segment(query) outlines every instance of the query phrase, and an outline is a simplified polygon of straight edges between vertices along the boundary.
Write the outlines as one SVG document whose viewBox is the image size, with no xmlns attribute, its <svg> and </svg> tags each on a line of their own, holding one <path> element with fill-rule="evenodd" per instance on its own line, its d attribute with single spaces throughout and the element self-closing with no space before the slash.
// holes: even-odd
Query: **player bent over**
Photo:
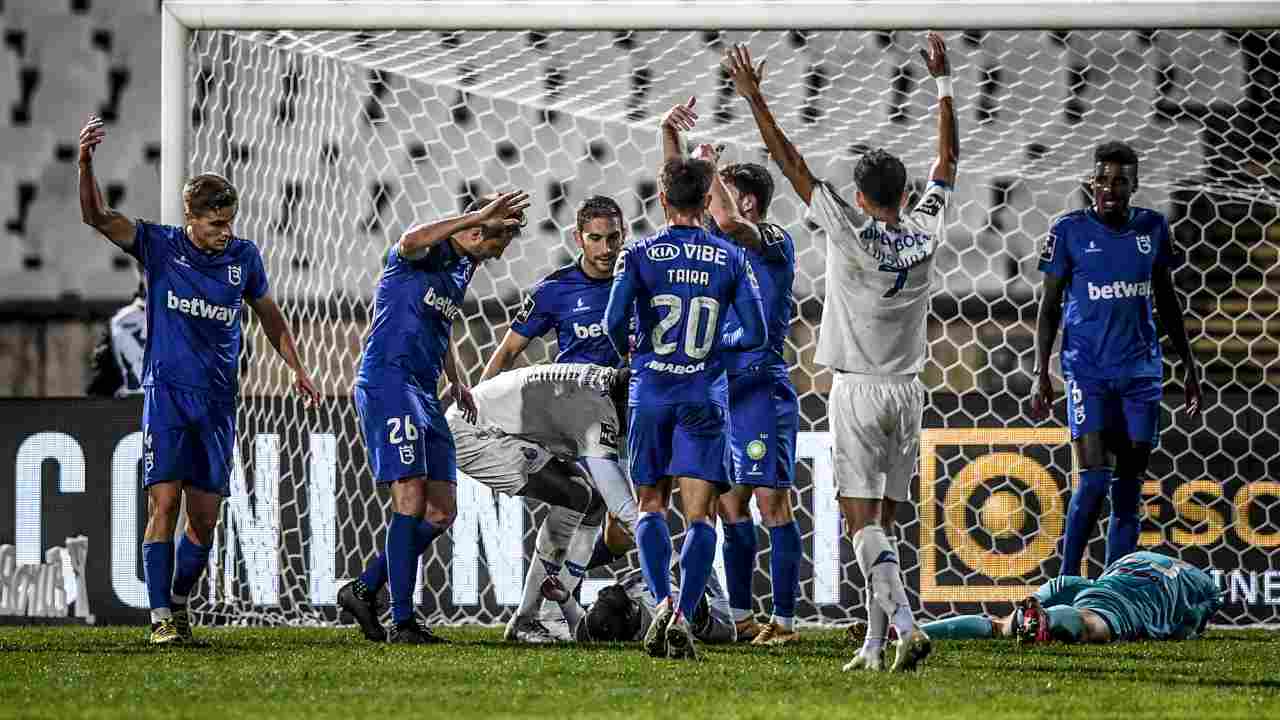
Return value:
<svg viewBox="0 0 1280 720">
<path fill-rule="evenodd" d="M 413 611 L 413 589 L 420 557 L 431 542 L 451 525 L 456 515 L 455 446 L 436 392 L 442 368 L 448 378 L 456 403 L 474 412 L 469 391 L 459 376 L 451 341 L 451 326 L 476 268 L 484 260 L 500 257 L 525 222 L 523 212 L 529 203 L 527 193 L 516 191 L 478 198 L 463 214 L 411 228 L 388 250 L 376 293 L 372 326 L 364 347 L 353 394 L 370 465 L 378 485 L 391 485 L 392 513 L 383 549 L 358 580 L 339 589 L 339 606 L 356 616 L 374 612 L 372 589 L 386 583 L 390 590 L 393 627 L 387 638 L 389 642 L 419 644 L 443 641 L 417 620 Z M 381 630 L 360 620 L 367 637 L 378 640 Z"/>
<path fill-rule="evenodd" d="M 1104 643 L 1140 640 L 1188 640 L 1199 636 L 1222 605 L 1222 595 L 1211 575 L 1180 560 L 1144 550 L 1129 554 L 1110 565 L 1096 581 L 1073 576 L 1060 576 L 1041 587 L 1008 617 L 992 618 L 977 615 L 956 617 L 925 624 L 924 629 L 935 639 L 980 639 L 1017 636 L 1024 644 L 1050 641 Z"/>
<path fill-rule="evenodd" d="M 688 623 L 704 590 L 714 559 L 716 535 L 710 522 L 717 496 L 732 487 L 725 352 L 758 350 L 767 339 L 758 287 L 742 249 L 701 227 L 715 171 L 710 163 L 697 159 L 668 160 L 661 170 L 659 198 L 669 223 L 665 229 L 628 247 L 620 254 L 606 316 L 606 330 L 620 354 L 628 351 L 631 317 L 636 317 L 637 341 L 631 362 L 628 441 L 631 480 L 636 485 L 641 514 L 635 534 L 647 586 L 659 605 L 644 642 L 647 653 L 677 658 L 697 656 Z M 673 606 L 670 578 L 672 544 L 666 514 L 673 486 L 679 486 L 687 527 L 681 559 L 683 593 L 678 607 Z M 737 313 L 741 327 L 729 337 L 722 336 L 730 307 Z"/>
<path fill-rule="evenodd" d="M 858 187 L 852 204 L 813 175 L 803 157 L 778 126 L 761 89 L 764 61 L 754 64 L 745 45 L 728 50 L 723 64 L 737 91 L 748 102 L 765 145 L 815 220 L 827 234 L 826 295 L 816 359 L 834 372 L 829 406 L 840 508 L 866 584 L 869 631 L 863 648 L 843 669 L 883 669 L 883 645 L 890 620 L 900 636 L 893 671 L 913 670 L 930 652 L 929 638 L 915 626 L 901 573 L 892 528 L 898 503 L 907 501 L 916 458 L 925 392 L 917 377 L 927 360 L 926 329 L 935 249 L 945 238 L 945 212 L 958 165 L 959 145 L 946 49 L 941 37 L 930 32 L 924 61 L 939 87 L 938 156 L 931 170 L 929 185 L 915 208 L 905 213 L 907 173 L 902 161 L 881 149 L 868 152 L 859 160 L 854 172 Z"/>
<path fill-rule="evenodd" d="M 1041 249 L 1039 266 L 1044 275 L 1044 288 L 1037 321 L 1038 384 L 1032 402 L 1032 417 L 1047 417 L 1055 399 L 1048 365 L 1060 322 L 1064 328 L 1060 361 L 1066 388 L 1068 425 L 1083 472 L 1070 501 L 1063 543 L 1061 574 L 1077 575 L 1105 496 L 1110 493 L 1111 515 L 1106 546 L 1106 564 L 1133 552 L 1138 540 L 1140 493 L 1152 449 L 1158 440 L 1163 373 L 1161 348 L 1152 310 L 1156 310 L 1181 362 L 1186 412 L 1197 414 L 1201 395 L 1198 372 L 1186 335 L 1181 306 L 1170 271 L 1180 261 L 1166 217 L 1156 211 L 1129 205 L 1138 184 L 1138 156 L 1126 143 L 1108 142 L 1095 149 L 1091 208 L 1066 213 L 1054 223 Z"/>
<path fill-rule="evenodd" d="M 505 373 L 477 385 L 472 392 L 479 414 L 472 420 L 455 406 L 446 414 L 456 442 L 459 469 L 496 492 L 538 500 L 552 506 L 538 531 L 534 558 L 527 573 L 522 601 L 506 628 L 505 639 L 512 642 L 543 643 L 556 641 L 537 616 L 545 580 L 572 591 L 584 576 L 606 512 L 625 508 L 606 507 L 608 498 L 600 492 L 588 470 L 611 464 L 611 482 L 624 478 L 618 464 L 618 429 L 612 415 L 611 390 L 627 382 L 629 371 L 586 364 L 557 364 L 530 366 Z"/>
<path fill-rule="evenodd" d="M 562 606 L 565 610 L 571 636 L 578 642 L 623 642 L 638 641 L 645 637 L 658 612 L 658 604 L 646 586 L 643 572 L 637 569 L 629 571 L 616 583 L 603 588 L 589 609 L 585 609 L 566 593 L 550 596 L 557 601 L 563 598 Z M 691 632 L 696 639 L 706 644 L 723 644 L 736 642 L 736 628 L 727 597 L 713 573 L 708 579 L 703 597 L 699 600 L 689 623 Z M 671 593 L 678 597 L 681 590 L 673 577 Z"/>
<path fill-rule="evenodd" d="M 764 221 L 774 193 L 774 182 L 767 169 L 755 163 L 741 163 L 720 167 L 719 151 L 707 144 L 698 150 L 718 168 L 711 189 L 710 215 L 716 230 L 742 247 L 760 285 L 768 338 L 765 349 L 728 355 L 727 362 L 735 487 L 719 499 L 719 512 L 724 524 L 723 552 L 726 578 L 739 640 L 761 645 L 778 645 L 795 641 L 794 615 L 802 553 L 801 536 L 793 515 L 791 490 L 794 480 L 796 437 L 798 429 L 798 398 L 790 380 L 784 349 L 792 315 L 792 287 L 796 268 L 793 238 L 780 227 Z M 757 556 L 756 528 L 748 505 L 754 495 L 770 537 L 770 576 L 772 583 L 773 615 L 768 625 L 760 626 L 752 612 L 752 582 Z M 696 127 L 695 98 L 685 104 L 675 106 L 662 118 L 661 131 L 665 158 L 682 156 L 681 132 Z M 727 326 L 730 334 L 739 326 L 731 310 Z"/>
<path fill-rule="evenodd" d="M 222 499 L 227 496 L 234 448 L 242 308 L 245 303 L 252 307 L 273 347 L 294 372 L 294 383 L 309 405 L 320 398 L 301 363 L 289 325 L 271 295 L 262 257 L 256 245 L 231 233 L 240 198 L 234 186 L 220 175 L 202 174 L 189 179 L 183 189 L 185 224 L 182 228 L 131 220 L 106 206 L 94 175 L 93 155 L 106 136 L 102 121 L 92 115 L 80 134 L 79 195 L 83 221 L 140 262 L 145 273 L 147 335 L 144 353 L 144 484 L 148 493 L 148 521 L 143 544 L 144 571 L 151 612 L 150 642 L 163 645 L 192 639 L 187 600 L 208 560 Z M 173 540 L 180 506 L 185 498 L 187 526 L 175 549 Z"/>
</svg>

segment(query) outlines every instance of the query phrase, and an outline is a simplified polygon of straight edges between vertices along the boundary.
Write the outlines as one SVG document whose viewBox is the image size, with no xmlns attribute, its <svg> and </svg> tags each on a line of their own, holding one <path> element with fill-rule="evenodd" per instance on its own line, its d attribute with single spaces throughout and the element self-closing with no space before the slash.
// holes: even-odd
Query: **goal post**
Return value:
<svg viewBox="0 0 1280 720">
<path fill-rule="evenodd" d="M 730 159 L 768 164 L 778 188 L 769 216 L 797 238 L 796 309 L 786 352 L 802 404 L 796 501 L 804 542 L 800 620 L 835 624 L 862 616 L 861 580 L 837 513 L 826 409 L 831 374 L 813 361 L 824 293 L 825 240 L 765 152 L 749 113 L 717 69 L 724 46 L 742 41 L 770 61 L 764 89 L 780 122 L 818 175 L 850 195 L 853 163 L 869 147 L 882 146 L 904 159 L 916 192 L 937 148 L 935 97 L 916 52 L 925 26 L 945 33 L 951 50 L 963 155 L 946 237 L 937 257 L 925 384 L 929 393 L 914 506 L 899 513 L 901 561 L 913 601 L 927 617 L 984 608 L 994 612 L 1059 572 L 1056 547 L 1076 470 L 1064 427 L 1028 417 L 1040 241 L 1054 216 L 1086 202 L 1081 183 L 1099 141 L 1125 139 L 1143 157 L 1137 203 L 1166 212 L 1188 263 L 1174 276 L 1188 304 L 1186 322 L 1208 381 L 1204 422 L 1189 421 L 1170 382 L 1161 442 L 1145 487 L 1142 545 L 1217 571 L 1230 598 L 1223 622 L 1280 623 L 1280 485 L 1266 471 L 1280 451 L 1280 351 L 1267 329 L 1280 326 L 1280 199 L 1279 2 L 649 2 L 325 2 L 168 0 L 163 7 L 161 220 L 181 224 L 180 186 L 189 172 L 224 171 L 243 191 L 237 233 L 259 242 L 272 283 L 327 400 L 310 411 L 289 394 L 288 378 L 250 319 L 246 337 L 236 470 L 211 567 L 194 606 L 205 621 L 332 623 L 335 584 L 354 575 L 380 544 L 387 510 L 370 477 L 349 396 L 383 252 L 408 225 L 457 211 L 465 199 L 502 186 L 528 189 L 534 198 L 527 237 L 478 271 L 454 329 L 465 371 L 474 382 L 535 281 L 574 257 L 573 208 L 588 195 L 604 193 L 620 201 L 633 239 L 663 224 L 655 187 L 658 118 L 673 103 L 697 94 L 702 117 L 693 138 L 725 142 Z M 541 511 L 465 480 L 459 484 L 459 521 L 424 557 L 422 607 L 433 623 L 498 622 L 514 607 Z M 769 611 L 767 543 L 762 534 L 756 609 Z M 535 341 L 526 354 L 530 363 L 549 358 L 545 341 Z M 1087 570 L 1096 575 L 1103 555 L 1098 537 Z"/>
</svg>

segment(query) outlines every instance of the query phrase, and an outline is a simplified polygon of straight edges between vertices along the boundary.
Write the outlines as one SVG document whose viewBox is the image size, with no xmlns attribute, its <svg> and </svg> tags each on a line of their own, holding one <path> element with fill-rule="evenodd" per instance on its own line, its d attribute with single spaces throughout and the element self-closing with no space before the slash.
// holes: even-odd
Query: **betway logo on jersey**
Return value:
<svg viewBox="0 0 1280 720">
<path fill-rule="evenodd" d="M 429 288 L 423 299 L 424 304 L 429 307 L 433 308 L 442 315 L 447 320 L 452 321 L 458 313 L 458 309 L 454 300 L 446 295 L 437 293 L 434 288 Z"/>
<path fill-rule="evenodd" d="M 194 317 L 215 320 L 229 326 L 236 321 L 236 313 L 235 309 L 210 303 L 202 298 L 180 298 L 170 289 L 167 293 L 166 304 L 169 309 L 178 311 Z"/>
<path fill-rule="evenodd" d="M 604 336 L 605 332 L 603 322 L 598 322 L 587 325 L 576 323 L 573 324 L 574 334 L 580 339 L 598 338 Z"/>
<path fill-rule="evenodd" d="M 1090 300 L 1108 300 L 1135 297 L 1147 297 L 1151 295 L 1151 281 L 1137 282 L 1116 281 L 1111 283 L 1099 285 L 1092 282 L 1087 283 L 1088 296 Z"/>
</svg>

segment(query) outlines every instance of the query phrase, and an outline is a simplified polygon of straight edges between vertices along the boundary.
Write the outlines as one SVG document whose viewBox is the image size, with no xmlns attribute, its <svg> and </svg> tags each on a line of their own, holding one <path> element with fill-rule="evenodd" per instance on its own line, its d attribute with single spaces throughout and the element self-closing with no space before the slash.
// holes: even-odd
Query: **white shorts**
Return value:
<svg viewBox="0 0 1280 720">
<path fill-rule="evenodd" d="M 835 372 L 828 409 L 834 447 L 834 468 L 838 497 L 908 501 L 917 458 L 925 393 L 923 385 L 913 376 L 878 376 Z"/>
<path fill-rule="evenodd" d="M 449 423 L 456 449 L 457 470 L 497 492 L 513 496 L 519 495 L 527 484 L 530 476 L 542 470 L 554 456 L 540 445 L 512 436 L 479 429 L 458 418 L 450 418 Z"/>
</svg>

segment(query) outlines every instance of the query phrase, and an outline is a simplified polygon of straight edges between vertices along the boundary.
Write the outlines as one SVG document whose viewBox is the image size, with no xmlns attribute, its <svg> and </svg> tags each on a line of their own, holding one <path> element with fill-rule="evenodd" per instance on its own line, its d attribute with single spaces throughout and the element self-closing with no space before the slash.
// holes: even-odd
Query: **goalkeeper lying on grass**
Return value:
<svg viewBox="0 0 1280 720">
<path fill-rule="evenodd" d="M 984 639 L 1016 636 L 1022 643 L 1043 643 L 1048 641 L 1103 643 L 1140 640 L 1183 640 L 1197 637 L 1222 605 L 1221 593 L 1210 575 L 1180 560 L 1155 553 L 1142 551 L 1129 554 L 1111 564 L 1096 581 L 1069 575 L 1056 578 L 1022 601 L 1012 614 L 1001 619 L 973 614 L 936 621 L 921 627 L 933 639 Z M 857 635 L 857 626 L 850 629 L 851 637 Z"/>
</svg>

